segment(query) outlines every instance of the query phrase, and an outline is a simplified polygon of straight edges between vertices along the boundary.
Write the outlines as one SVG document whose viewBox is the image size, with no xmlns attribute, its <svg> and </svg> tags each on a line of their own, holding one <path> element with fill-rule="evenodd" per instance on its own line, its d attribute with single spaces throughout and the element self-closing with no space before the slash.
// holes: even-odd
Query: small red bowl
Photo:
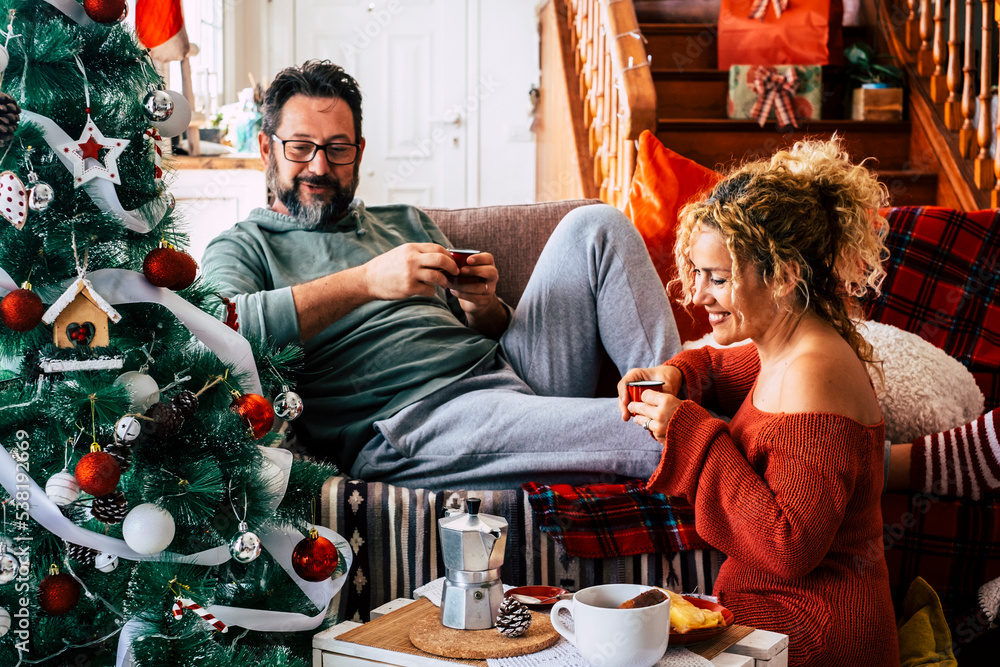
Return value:
<svg viewBox="0 0 1000 667">
<path fill-rule="evenodd" d="M 510 597 L 512 594 L 525 595 L 540 599 L 544 599 L 558 596 L 569 592 L 565 589 L 551 586 L 523 586 L 513 588 L 505 592 L 505 597 Z M 526 604 L 527 608 L 539 610 L 551 608 L 557 600 L 553 600 L 549 602 L 541 604 Z"/>
<path fill-rule="evenodd" d="M 722 613 L 725 625 L 708 628 L 695 629 L 683 634 L 670 631 L 669 646 L 676 646 L 697 643 L 720 635 L 734 623 L 734 615 L 730 610 L 716 603 L 696 597 L 682 596 L 696 607 L 710 611 L 718 611 Z"/>
</svg>

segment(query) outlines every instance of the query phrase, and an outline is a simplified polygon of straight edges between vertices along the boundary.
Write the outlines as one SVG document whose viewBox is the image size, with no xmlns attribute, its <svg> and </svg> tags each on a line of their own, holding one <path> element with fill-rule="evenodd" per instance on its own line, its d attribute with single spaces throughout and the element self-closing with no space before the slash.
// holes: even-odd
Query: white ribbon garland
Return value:
<svg viewBox="0 0 1000 667">
<path fill-rule="evenodd" d="M 94 21 L 87 15 L 82 5 L 75 0 L 44 0 L 55 7 L 79 25 L 86 27 L 94 25 Z"/>
<path fill-rule="evenodd" d="M 114 184 L 104 179 L 94 179 L 80 186 L 86 190 L 94 203 L 103 210 L 117 215 L 126 227 L 139 233 L 145 234 L 152 230 L 152 225 L 135 211 L 129 211 L 124 208 L 118 199 Z M 22 110 L 20 119 L 36 124 L 42 128 L 45 141 L 64 165 L 67 170 L 73 171 L 73 164 L 67 156 L 56 148 L 61 145 L 75 141 L 64 130 L 48 117 L 26 110 Z"/>
<path fill-rule="evenodd" d="M 152 286 L 141 273 L 120 269 L 103 269 L 86 274 L 88 279 L 97 291 L 112 305 L 140 303 L 155 303 L 163 306 L 172 312 L 184 326 L 224 362 L 234 367 L 240 378 L 240 384 L 245 392 L 259 394 L 262 390 L 252 350 L 247 340 L 220 321 L 189 303 L 171 290 Z M 0 293 L 4 294 L 19 288 L 4 269 L 0 266 Z M 58 294 L 54 294 L 47 300 L 50 290 L 38 289 L 39 296 L 47 303 L 51 303 L 75 278 L 63 284 Z"/>
</svg>

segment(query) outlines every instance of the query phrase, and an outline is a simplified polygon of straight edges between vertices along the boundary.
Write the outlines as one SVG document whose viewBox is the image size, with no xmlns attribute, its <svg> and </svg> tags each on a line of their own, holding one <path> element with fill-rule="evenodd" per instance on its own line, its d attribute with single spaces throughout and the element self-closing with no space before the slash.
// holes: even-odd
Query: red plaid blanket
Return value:
<svg viewBox="0 0 1000 667">
<path fill-rule="evenodd" d="M 677 551 L 711 548 L 695 531 L 694 509 L 678 499 L 646 491 L 644 480 L 630 480 L 623 484 L 598 484 L 589 486 L 523 484 L 541 531 L 550 534 L 569 556 L 585 558 L 609 558 L 650 553 L 670 554 Z"/>
</svg>

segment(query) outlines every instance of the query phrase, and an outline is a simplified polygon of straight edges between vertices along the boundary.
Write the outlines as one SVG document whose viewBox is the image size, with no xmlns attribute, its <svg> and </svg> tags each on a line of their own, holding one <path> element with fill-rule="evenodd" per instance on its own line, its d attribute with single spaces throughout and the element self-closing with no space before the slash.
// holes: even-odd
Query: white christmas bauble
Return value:
<svg viewBox="0 0 1000 667">
<path fill-rule="evenodd" d="M 144 413 L 153 404 L 159 401 L 159 389 L 155 381 L 149 376 L 138 371 L 128 371 L 118 376 L 114 382 L 115 385 L 124 385 L 128 391 L 132 410 L 139 413 Z"/>
<path fill-rule="evenodd" d="M 119 442 L 126 443 L 131 442 L 137 439 L 141 432 L 141 424 L 137 418 L 130 416 L 123 416 L 116 424 L 116 437 Z"/>
<path fill-rule="evenodd" d="M 166 511 L 152 503 L 145 503 L 137 506 L 130 511 L 125 518 L 122 527 L 123 537 L 128 546 L 138 553 L 146 555 L 158 553 L 167 548 L 174 538 L 175 530 L 175 523 L 173 517 Z"/>
<path fill-rule="evenodd" d="M 117 568 L 119 560 L 117 555 L 110 553 L 101 552 L 96 555 L 94 565 L 97 570 L 104 573 L 109 573 Z"/>
<path fill-rule="evenodd" d="M 3 72 L 9 64 L 9 55 L 7 50 L 4 46 L 0 45 L 0 72 Z"/>
<path fill-rule="evenodd" d="M 66 506 L 76 501 L 82 491 L 74 475 L 64 470 L 51 476 L 46 483 L 45 488 L 46 495 L 58 506 Z"/>
<path fill-rule="evenodd" d="M 8 611 L 4 608 L 0 607 L 0 637 L 6 636 L 12 624 L 12 619 Z"/>
<path fill-rule="evenodd" d="M 185 97 L 181 93 L 171 90 L 165 91 L 172 98 L 174 105 L 173 111 L 167 120 L 152 122 L 163 138 L 167 138 L 178 136 L 186 130 L 191 122 L 192 112 L 190 105 Z"/>
</svg>

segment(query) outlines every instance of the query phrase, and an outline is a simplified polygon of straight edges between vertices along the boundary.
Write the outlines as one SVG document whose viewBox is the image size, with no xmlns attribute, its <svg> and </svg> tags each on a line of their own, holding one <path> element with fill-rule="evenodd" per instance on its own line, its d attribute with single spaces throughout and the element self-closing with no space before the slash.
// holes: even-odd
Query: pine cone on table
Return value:
<svg viewBox="0 0 1000 667">
<path fill-rule="evenodd" d="M 128 512 L 127 500 L 122 492 L 117 491 L 107 495 L 96 497 L 93 501 L 91 508 L 91 514 L 95 519 L 108 524 L 117 524 L 122 522 Z"/>
<path fill-rule="evenodd" d="M 523 635 L 528 629 L 532 621 L 531 612 L 521 603 L 512 597 L 508 597 L 503 600 L 499 609 L 496 621 L 496 626 L 499 633 L 507 637 L 517 637 Z"/>
<path fill-rule="evenodd" d="M 10 96 L 4 93 L 0 93 L 0 147 L 4 146 L 12 139 L 18 124 L 21 110 L 16 100 Z"/>
</svg>

